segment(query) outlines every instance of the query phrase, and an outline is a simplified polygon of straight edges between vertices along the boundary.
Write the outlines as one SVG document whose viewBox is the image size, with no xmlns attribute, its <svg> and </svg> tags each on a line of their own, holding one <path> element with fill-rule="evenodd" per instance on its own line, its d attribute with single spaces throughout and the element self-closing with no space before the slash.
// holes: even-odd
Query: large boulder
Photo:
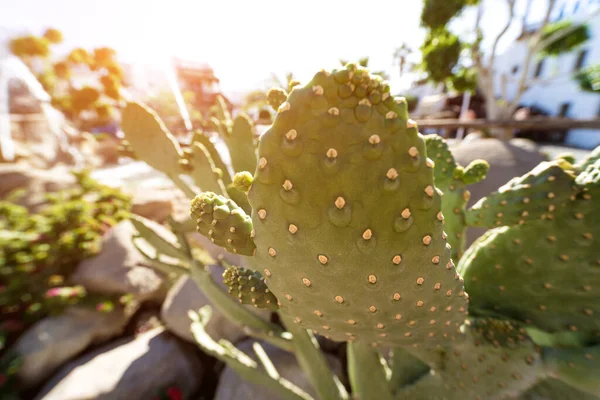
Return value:
<svg viewBox="0 0 600 400">
<path fill-rule="evenodd" d="M 233 323 L 215 307 L 207 297 L 189 276 L 182 276 L 172 287 L 167 296 L 163 304 L 161 312 L 161 317 L 166 326 L 171 332 L 184 339 L 190 342 L 195 342 L 190 329 L 191 322 L 188 316 L 188 311 L 192 310 L 196 311 L 206 305 L 211 305 L 213 310 L 213 314 L 206 328 L 210 336 L 216 340 L 223 339 L 233 342 L 235 342 L 246 336 L 241 327 Z M 211 271 L 213 279 L 221 285 L 226 292 L 225 284 L 222 284 L 222 277 L 223 269 L 217 266 L 212 266 Z M 267 311 L 249 307 L 247 308 L 263 318 L 267 319 L 271 314 Z"/>
<path fill-rule="evenodd" d="M 537 148 L 533 142 L 517 139 L 506 141 L 490 138 L 479 138 L 460 142 L 456 142 L 451 145 L 451 150 L 455 158 L 461 165 L 466 166 L 472 161 L 478 159 L 484 159 L 491 165 L 486 179 L 469 187 L 471 194 L 469 206 L 496 190 L 513 178 L 525 174 L 547 158 L 535 149 Z M 469 228 L 467 234 L 467 245 L 469 245 L 487 230 L 479 228 Z"/>
<path fill-rule="evenodd" d="M 120 334 L 123 330 L 128 320 L 128 316 L 122 310 L 116 310 L 108 313 L 96 311 L 80 307 L 71 307 L 61 315 L 44 318 L 24 333 L 14 345 L 14 350 L 22 356 L 23 364 L 18 373 L 21 384 L 26 388 L 35 386 L 54 373 L 56 369 L 91 345 L 98 344 Z"/>
<path fill-rule="evenodd" d="M 153 300 L 161 302 L 166 294 L 166 283 L 163 275 L 149 266 L 148 262 L 133 244 L 132 239 L 137 232 L 130 221 L 126 220 L 114 227 L 103 239 L 102 250 L 97 256 L 84 260 L 78 267 L 70 279 L 74 284 L 81 285 L 90 291 L 107 294 L 132 294 L 138 301 Z M 160 225 L 148 222 L 151 226 L 160 236 L 169 240 L 175 240 L 172 233 Z"/>
<path fill-rule="evenodd" d="M 238 375 L 233 369 L 227 367 L 222 373 L 214 400 L 231 400 L 246 399 L 279 400 L 280 397 L 263 386 L 246 380 Z M 265 343 L 261 343 L 267 354 L 275 366 L 280 375 L 311 395 L 315 397 L 315 392 L 310 383 L 306 375 L 298 363 L 295 356 L 293 354 Z M 250 340 L 244 342 L 237 347 L 242 351 L 255 360 L 257 359 L 252 347 L 255 340 Z M 330 355 L 326 355 L 333 372 L 340 376 L 342 373 L 342 368 L 340 360 Z"/>
<path fill-rule="evenodd" d="M 197 391 L 201 383 L 204 368 L 199 358 L 199 351 L 193 346 L 182 342 L 162 328 L 156 328 L 133 339 L 124 339 L 101 348 L 83 356 L 67 365 L 54 376 L 43 388 L 37 398 L 45 400 L 73 400 L 96 399 L 116 400 L 151 399 L 158 397 L 160 393 L 170 388 L 177 388 L 183 398 L 188 398 Z"/>
<path fill-rule="evenodd" d="M 24 163 L 16 164 L 0 164 L 0 199 L 5 197 L 11 192 L 15 190 L 26 190 L 28 194 L 18 199 L 17 203 L 33 209 L 45 203 L 45 194 L 71 188 L 76 185 L 75 177 L 64 167 L 57 167 L 49 170 L 35 169 Z"/>
</svg>

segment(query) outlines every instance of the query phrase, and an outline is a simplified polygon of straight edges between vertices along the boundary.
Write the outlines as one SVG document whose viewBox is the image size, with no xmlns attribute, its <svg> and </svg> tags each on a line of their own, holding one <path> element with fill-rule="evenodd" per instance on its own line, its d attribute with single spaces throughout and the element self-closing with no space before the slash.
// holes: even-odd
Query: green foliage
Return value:
<svg viewBox="0 0 600 400">
<path fill-rule="evenodd" d="M 53 28 L 48 28 L 43 35 L 43 37 L 53 44 L 58 44 L 62 42 L 63 41 L 63 37 L 62 33 L 58 30 Z"/>
<path fill-rule="evenodd" d="M 3 316 L 3 329 L 9 333 L 17 333 L 46 315 L 58 313 L 68 305 L 88 301 L 92 306 L 103 305 L 112 299 L 90 295 L 81 287 L 68 287 L 68 278 L 81 260 L 94 255 L 100 250 L 102 235 L 118 222 L 128 217 L 131 200 L 118 190 L 103 186 L 90 179 L 87 172 L 77 173 L 77 188 L 47 194 L 47 203 L 38 213 L 32 213 L 23 207 L 8 201 L 0 201 L 0 310 Z"/>
<path fill-rule="evenodd" d="M 559 35 L 560 37 L 550 43 L 544 48 L 541 51 L 542 54 L 548 56 L 557 56 L 561 54 L 569 52 L 588 41 L 591 37 L 588 26 L 584 24 L 575 25 L 572 21 L 560 21 L 549 24 L 543 29 L 542 40 L 546 40 L 549 39 L 555 35 Z M 561 32 L 565 35 L 560 36 Z"/>
<path fill-rule="evenodd" d="M 588 92 L 596 93 L 600 93 L 600 64 L 596 64 L 589 67 L 577 73 L 576 78 L 577 81 L 581 90 Z"/>
<path fill-rule="evenodd" d="M 453 76 L 453 68 L 457 65 L 461 51 L 461 43 L 458 37 L 446 30 L 442 30 L 430 33 L 421 48 L 423 60 L 422 61 L 422 68 L 428 74 L 428 79 L 436 83 L 442 83 Z"/>
<path fill-rule="evenodd" d="M 421 25 L 432 30 L 437 30 L 442 29 L 449 23 L 451 19 L 460 14 L 465 7 L 469 5 L 474 5 L 478 3 L 478 0 L 424 0 L 424 5 L 421 16 Z"/>
<path fill-rule="evenodd" d="M 448 86 L 453 90 L 458 93 L 473 92 L 477 89 L 477 71 L 473 68 L 461 67 L 456 73 L 449 77 L 448 82 Z"/>
</svg>

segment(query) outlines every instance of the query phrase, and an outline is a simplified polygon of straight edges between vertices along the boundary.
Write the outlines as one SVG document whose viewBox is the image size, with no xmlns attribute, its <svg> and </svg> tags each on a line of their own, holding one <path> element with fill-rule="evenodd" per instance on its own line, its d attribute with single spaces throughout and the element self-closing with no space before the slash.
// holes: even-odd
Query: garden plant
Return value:
<svg viewBox="0 0 600 400">
<path fill-rule="evenodd" d="M 133 220 L 140 236 L 134 242 L 156 268 L 170 275 L 189 274 L 223 314 L 258 339 L 294 353 L 314 390 L 315 398 L 282 377 L 258 342 L 252 358 L 227 341 L 214 341 L 203 329 L 211 316 L 210 307 L 191 311 L 191 328 L 200 347 L 250 381 L 266 386 L 283 399 L 492 399 L 509 398 L 592 399 L 600 393 L 600 246 L 600 147 L 578 164 L 564 158 L 544 162 L 522 177 L 518 176 L 468 209 L 469 185 L 484 179 L 489 167 L 483 160 L 459 166 L 442 137 L 421 135 L 408 114 L 406 99 L 392 96 L 388 83 L 351 62 L 341 69 L 318 72 L 308 84 L 294 86 L 289 93 L 279 89 L 269 93 L 269 102 L 277 111 L 272 127 L 257 140 L 250 120 L 242 115 L 233 118 L 224 106 L 211 123 L 229 149 L 232 171 L 204 132 L 196 132 L 188 148 L 179 144 L 152 110 L 140 103 L 130 103 L 124 111 L 125 150 L 170 177 L 191 199 L 191 220 L 172 225 L 179 242 L 175 245 L 158 236 L 141 217 Z M 229 292 L 223 291 L 200 260 L 195 258 L 184 234 L 195 229 L 217 245 L 242 257 L 242 265 L 225 265 L 223 278 Z M 347 344 L 347 388 L 332 371 L 316 339 L 317 335 Z M 466 250 L 465 230 L 471 226 L 491 229 Z M 273 310 L 280 318 L 268 322 L 251 312 L 251 307 Z"/>
</svg>

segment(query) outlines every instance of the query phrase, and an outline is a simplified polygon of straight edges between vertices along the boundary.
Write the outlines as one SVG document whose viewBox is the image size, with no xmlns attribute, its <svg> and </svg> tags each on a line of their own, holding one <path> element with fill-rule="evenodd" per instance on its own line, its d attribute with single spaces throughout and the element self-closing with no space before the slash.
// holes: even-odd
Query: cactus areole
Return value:
<svg viewBox="0 0 600 400">
<path fill-rule="evenodd" d="M 467 299 L 460 276 L 456 273 L 443 229 L 440 194 L 434 187 L 432 162 L 426 158 L 425 144 L 414 121 L 408 119 L 406 99 L 390 96 L 390 88 L 377 77 L 349 63 L 345 68 L 333 72 L 321 71 L 304 87 L 296 86 L 279 108 L 274 124 L 261 138 L 258 153 L 259 161 L 248 197 L 253 210 L 252 218 L 255 234 L 256 254 L 249 261 L 265 278 L 266 284 L 278 299 L 281 311 L 291 316 L 301 326 L 338 341 L 362 341 L 401 346 L 416 344 L 433 345 L 456 337 L 467 312 Z"/>
</svg>

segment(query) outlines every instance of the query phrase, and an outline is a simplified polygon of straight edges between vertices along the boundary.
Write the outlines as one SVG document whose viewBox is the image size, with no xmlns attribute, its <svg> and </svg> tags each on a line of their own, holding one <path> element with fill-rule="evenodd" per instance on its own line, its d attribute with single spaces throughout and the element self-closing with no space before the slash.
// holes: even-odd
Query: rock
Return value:
<svg viewBox="0 0 600 400">
<path fill-rule="evenodd" d="M 260 399 L 263 400 L 278 400 L 281 398 L 262 386 L 248 381 L 239 376 L 235 371 L 228 367 L 222 373 L 214 400 Z M 315 393 L 308 379 L 297 362 L 296 358 L 293 354 L 280 349 L 265 343 L 261 343 L 267 354 L 282 377 L 290 381 L 311 395 L 315 396 Z M 257 360 L 251 345 L 256 341 L 250 340 L 244 342 L 237 347 L 253 359 Z M 341 362 L 336 358 L 326 354 L 326 356 L 332 369 L 339 377 L 342 372 Z"/>
<path fill-rule="evenodd" d="M 146 218 L 160 223 L 164 223 L 169 215 L 173 212 L 174 208 L 173 203 L 173 190 L 162 190 L 158 188 L 138 187 L 132 193 L 133 202 L 132 209 L 132 213 L 142 216 Z"/>
<path fill-rule="evenodd" d="M 89 346 L 103 342 L 121 333 L 128 320 L 127 316 L 122 310 L 105 313 L 79 307 L 71 307 L 60 315 L 45 318 L 37 323 L 22 335 L 12 348 L 23 357 L 23 364 L 19 371 L 18 376 L 23 386 L 27 388 L 35 386 L 51 375 L 57 368 Z"/>
<path fill-rule="evenodd" d="M 76 183 L 75 177 L 65 167 L 57 167 L 49 170 L 35 169 L 23 162 L 18 164 L 0 164 L 0 198 L 4 198 L 11 192 L 18 189 L 23 189 L 27 191 L 27 195 L 19 199 L 17 203 L 32 209 L 38 207 L 45 202 L 45 194 L 62 190 L 74 187 Z"/>
<path fill-rule="evenodd" d="M 508 142 L 490 138 L 480 138 L 468 141 L 456 142 L 451 145 L 451 150 L 455 158 L 461 165 L 466 166 L 475 159 L 484 159 L 489 162 L 490 168 L 486 179 L 474 185 L 468 186 L 471 193 L 470 206 L 497 189 L 513 178 L 527 173 L 546 158 L 537 151 L 530 141 L 519 139 L 512 140 Z M 487 230 L 479 228 L 469 228 L 467 232 L 467 247 Z"/>
<path fill-rule="evenodd" d="M 206 305 L 213 305 L 206 296 L 189 276 L 182 276 L 172 287 L 167 296 L 163 304 L 161 312 L 161 317 L 166 326 L 171 332 L 188 341 L 195 342 L 190 330 L 190 321 L 187 314 L 189 310 L 197 310 Z M 230 322 L 217 308 L 213 306 L 213 314 L 211 319 L 206 328 L 207 332 L 216 340 L 223 339 L 233 342 L 235 342 L 246 336 L 241 327 Z M 219 282 L 225 291 L 225 287 L 222 283 L 222 270 L 219 266 L 211 267 L 211 272 L 214 279 Z M 249 309 L 266 319 L 271 315 L 267 310 L 260 310 L 249 307 Z"/>
<path fill-rule="evenodd" d="M 201 383 L 203 368 L 194 346 L 181 342 L 174 336 L 160 327 L 131 340 L 124 339 L 106 346 L 83 356 L 67 365 L 46 384 L 36 399 L 56 400 L 108 399 L 113 400 L 152 399 L 158 396 L 160 392 L 172 387 L 178 388 L 184 399 L 195 393 Z"/>
<path fill-rule="evenodd" d="M 77 285 L 83 285 L 87 290 L 107 294 L 122 294 L 131 293 L 139 301 L 151 300 L 162 301 L 166 293 L 166 287 L 163 275 L 151 268 L 146 260 L 133 245 L 132 238 L 137 232 L 130 221 L 123 221 L 113 228 L 103 239 L 102 250 L 97 256 L 87 259 L 80 263 L 71 277 L 71 281 Z M 173 234 L 165 228 L 157 224 L 151 224 L 153 229 L 168 240 L 175 240 Z"/>
</svg>

